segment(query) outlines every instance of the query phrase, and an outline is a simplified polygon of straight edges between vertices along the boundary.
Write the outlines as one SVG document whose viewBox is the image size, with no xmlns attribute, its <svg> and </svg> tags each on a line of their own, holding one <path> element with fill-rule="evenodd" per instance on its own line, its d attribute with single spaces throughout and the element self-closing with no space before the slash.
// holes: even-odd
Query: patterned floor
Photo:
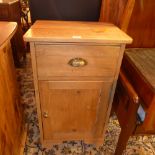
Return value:
<svg viewBox="0 0 155 155">
<path fill-rule="evenodd" d="M 119 134 L 121 129 L 120 128 L 117 120 L 115 116 L 112 116 L 109 121 L 108 127 L 106 133 L 105 140 L 103 146 L 99 147 L 100 148 L 95 148 L 95 146 L 88 144 L 86 144 L 82 141 L 77 141 L 63 142 L 63 143 L 59 145 L 55 145 L 51 146 L 51 149 L 42 148 L 39 142 L 39 133 L 37 115 L 34 96 L 34 88 L 32 76 L 32 71 L 30 59 L 30 55 L 28 55 L 27 58 L 26 62 L 22 69 L 17 69 L 18 79 L 20 83 L 22 99 L 23 99 L 23 104 L 25 108 L 25 111 L 26 121 L 28 125 L 28 133 L 27 140 L 25 146 L 25 150 L 24 155 L 41 155 L 43 151 L 45 155 L 113 155 L 117 142 Z M 125 152 L 124 150 L 124 155 L 155 155 L 155 136 L 137 136 L 139 137 L 134 137 L 130 138 L 127 147 Z"/>
</svg>

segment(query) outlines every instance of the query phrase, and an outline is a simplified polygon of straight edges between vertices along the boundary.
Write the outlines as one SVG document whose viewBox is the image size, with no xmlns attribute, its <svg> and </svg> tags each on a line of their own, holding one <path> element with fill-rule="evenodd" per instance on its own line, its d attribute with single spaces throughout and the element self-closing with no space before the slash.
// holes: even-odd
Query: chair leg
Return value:
<svg viewBox="0 0 155 155">
<path fill-rule="evenodd" d="M 126 148 L 127 143 L 129 138 L 132 134 L 133 132 L 133 128 L 131 128 L 127 127 L 127 128 L 122 129 L 119 137 L 115 152 L 115 155 L 122 155 L 123 152 Z"/>
</svg>

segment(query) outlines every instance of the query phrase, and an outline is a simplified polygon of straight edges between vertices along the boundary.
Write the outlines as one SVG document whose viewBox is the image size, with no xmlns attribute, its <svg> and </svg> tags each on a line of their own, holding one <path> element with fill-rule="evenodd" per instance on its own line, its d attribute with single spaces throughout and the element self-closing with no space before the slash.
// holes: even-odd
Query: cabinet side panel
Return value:
<svg viewBox="0 0 155 155">
<path fill-rule="evenodd" d="M 0 127 L 0 154 L 5 155 L 13 154 L 17 154 L 19 153 L 20 145 L 22 139 L 23 123 L 23 113 L 20 100 L 19 91 L 16 79 L 16 74 L 15 68 L 13 63 L 13 59 L 11 51 L 11 46 L 9 42 L 7 42 L 4 47 L 0 49 L 0 122 L 1 120 Z"/>
<path fill-rule="evenodd" d="M 41 142 L 43 142 L 43 138 L 42 125 L 41 114 L 40 105 L 41 107 L 40 102 L 39 96 L 38 83 L 38 79 L 36 63 L 36 56 L 35 43 L 31 42 L 30 45 L 31 57 L 32 61 L 33 77 L 34 82 L 35 94 L 35 99 L 37 108 L 37 112 L 39 124 L 40 134 L 40 138 Z"/>
<path fill-rule="evenodd" d="M 109 105 L 107 109 L 106 116 L 105 126 L 103 134 L 104 132 L 105 134 L 105 130 L 107 126 L 109 119 L 112 106 L 113 99 L 115 91 L 118 78 L 120 70 L 120 69 L 122 62 L 123 57 L 125 48 L 125 44 L 122 44 L 120 50 L 119 59 L 118 60 L 116 69 L 113 83 L 111 90 L 109 101 Z"/>
</svg>

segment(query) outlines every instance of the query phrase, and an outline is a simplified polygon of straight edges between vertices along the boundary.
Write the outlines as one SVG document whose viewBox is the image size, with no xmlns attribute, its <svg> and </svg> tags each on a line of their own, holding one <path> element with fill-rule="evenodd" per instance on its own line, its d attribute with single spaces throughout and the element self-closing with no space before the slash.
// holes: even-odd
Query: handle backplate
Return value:
<svg viewBox="0 0 155 155">
<path fill-rule="evenodd" d="M 86 60 L 82 58 L 73 58 L 75 59 L 71 59 L 68 63 L 70 66 L 75 67 L 83 67 L 87 65 L 88 64 Z"/>
</svg>

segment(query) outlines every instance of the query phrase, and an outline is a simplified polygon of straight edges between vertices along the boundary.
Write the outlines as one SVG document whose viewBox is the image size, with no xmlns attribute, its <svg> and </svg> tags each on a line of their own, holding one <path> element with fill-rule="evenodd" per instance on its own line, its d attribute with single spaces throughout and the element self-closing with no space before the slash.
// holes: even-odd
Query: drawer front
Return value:
<svg viewBox="0 0 155 155">
<path fill-rule="evenodd" d="M 42 79 L 47 78 L 54 77 L 52 76 L 59 77 L 91 77 L 112 77 L 114 76 L 117 65 L 118 57 L 119 59 L 120 47 L 118 46 L 91 46 L 85 45 L 87 46 L 81 45 L 65 45 L 59 44 L 61 45 L 36 45 L 36 57 L 37 65 L 38 77 Z"/>
</svg>

